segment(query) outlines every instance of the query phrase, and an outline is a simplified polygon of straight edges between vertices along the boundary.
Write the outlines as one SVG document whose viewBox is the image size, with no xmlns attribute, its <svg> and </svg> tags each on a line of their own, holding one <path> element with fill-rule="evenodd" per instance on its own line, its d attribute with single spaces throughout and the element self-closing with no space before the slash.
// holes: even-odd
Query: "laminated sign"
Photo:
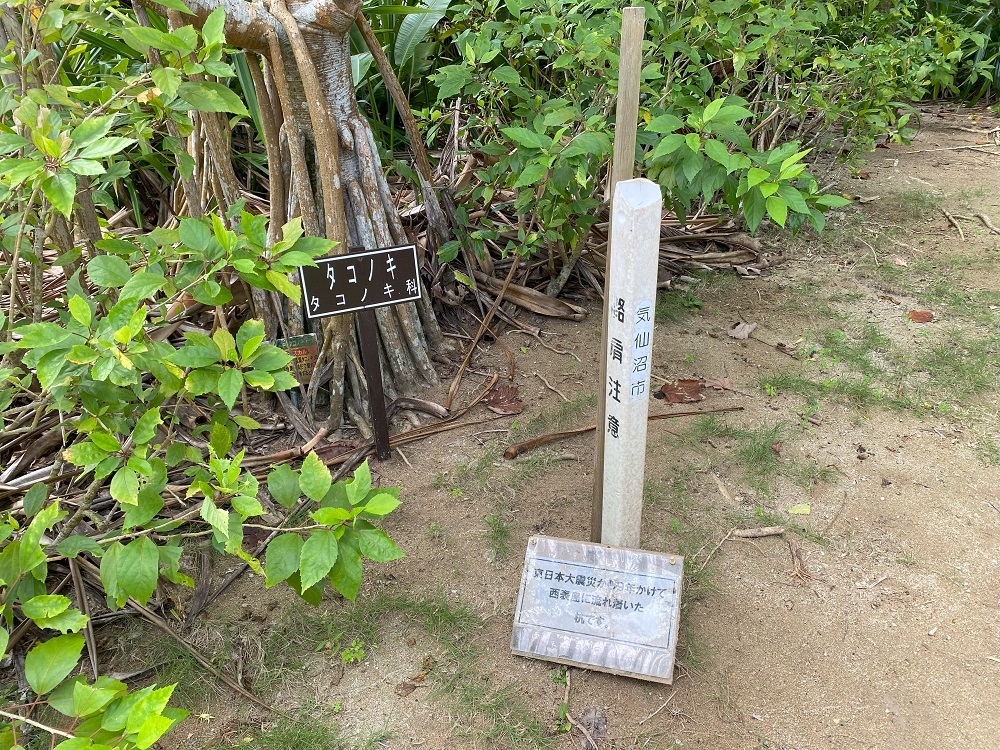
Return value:
<svg viewBox="0 0 1000 750">
<path fill-rule="evenodd" d="M 672 682 L 679 621 L 683 560 L 681 556 L 633 550 L 535 535 L 529 539 L 514 620 L 511 649 L 514 654 L 668 684 Z"/>
</svg>

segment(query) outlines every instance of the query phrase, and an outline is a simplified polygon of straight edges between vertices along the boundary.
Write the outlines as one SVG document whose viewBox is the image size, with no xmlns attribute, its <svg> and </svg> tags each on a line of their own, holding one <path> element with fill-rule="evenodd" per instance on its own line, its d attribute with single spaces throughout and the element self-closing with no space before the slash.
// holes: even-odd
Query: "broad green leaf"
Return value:
<svg viewBox="0 0 1000 750">
<path fill-rule="evenodd" d="M 107 135 L 113 125 L 116 115 L 114 114 L 107 115 L 86 119 L 71 132 L 70 137 L 76 147 L 82 148 Z"/>
<path fill-rule="evenodd" d="M 62 326 L 54 323 L 41 322 L 20 326 L 13 332 L 20 336 L 19 347 L 28 349 L 55 346 L 73 335 Z"/>
<path fill-rule="evenodd" d="M 302 492 L 308 497 L 316 502 L 320 502 L 329 490 L 332 483 L 332 478 L 329 470 L 318 457 L 315 452 L 310 452 L 303 462 L 300 472 L 299 483 Z M 312 584 L 304 587 L 309 588 Z"/>
<path fill-rule="evenodd" d="M 699 133 L 688 133 L 685 137 L 685 142 L 692 153 L 699 153 L 701 146 L 701 139 Z"/>
<path fill-rule="evenodd" d="M 94 443 L 90 441 L 83 441 L 85 442 L 77 443 L 62 452 L 64 459 L 78 466 L 91 466 L 95 465 L 107 457 L 108 453 L 100 448 Z"/>
<path fill-rule="evenodd" d="M 127 466 L 119 469 L 115 474 L 110 484 L 110 493 L 112 497 L 120 503 L 131 505 L 136 505 L 139 486 L 138 478 L 135 471 Z"/>
<path fill-rule="evenodd" d="M 186 102 L 194 109 L 206 112 L 226 112 L 244 116 L 249 116 L 247 109 L 237 94 L 222 84 L 202 81 L 185 81 L 179 85 L 177 95 Z"/>
<path fill-rule="evenodd" d="M 180 72 L 172 68 L 156 67 L 150 72 L 153 82 L 157 88 L 159 88 L 166 99 L 172 99 L 176 94 L 182 79 Z"/>
<path fill-rule="evenodd" d="M 703 122 L 707 123 L 708 122 L 718 115 L 723 106 L 725 99 L 716 99 L 707 105 L 704 110 L 702 117 Z"/>
<path fill-rule="evenodd" d="M 569 158 L 580 155 L 602 158 L 611 153 L 612 145 L 610 138 L 605 133 L 589 131 L 578 134 L 560 155 L 563 158 Z"/>
<path fill-rule="evenodd" d="M 10 633 L 5 629 L 0 627 L 0 658 L 6 655 L 6 652 L 9 641 Z"/>
<path fill-rule="evenodd" d="M 151 296 L 160 290 L 166 285 L 167 281 L 165 277 L 159 274 L 143 271 L 132 276 L 129 280 L 122 288 L 120 294 L 120 298 L 145 299 Z"/>
<path fill-rule="evenodd" d="M 787 216 L 788 206 L 784 199 L 776 195 L 772 195 L 766 199 L 766 210 L 771 219 L 780 226 L 784 227 Z"/>
<path fill-rule="evenodd" d="M 318 523 L 324 525 L 335 526 L 346 520 L 354 519 L 354 514 L 344 508 L 336 507 L 323 507 L 310 514 L 310 517 Z"/>
<path fill-rule="evenodd" d="M 202 38 L 205 46 L 224 43 L 225 10 L 224 6 L 220 6 L 213 11 L 204 22 L 202 29 Z"/>
<path fill-rule="evenodd" d="M 119 152 L 131 144 L 136 143 L 134 139 L 118 137 L 107 137 L 92 144 L 83 149 L 79 154 L 79 158 L 95 160 L 104 159 Z"/>
<path fill-rule="evenodd" d="M 544 162 L 536 161 L 532 161 L 527 164 L 519 176 L 513 187 L 516 188 L 531 186 L 537 183 L 544 178 L 548 170 L 547 166 Z"/>
<path fill-rule="evenodd" d="M 241 358 L 247 357 L 255 352 L 264 339 L 265 333 L 263 320 L 252 319 L 243 323 L 237 332 L 235 343 Z"/>
<path fill-rule="evenodd" d="M 500 129 L 509 139 L 515 142 L 519 145 L 531 148 L 539 149 L 547 151 L 552 146 L 552 139 L 543 133 L 539 133 L 524 127 L 509 127 Z"/>
<path fill-rule="evenodd" d="M 377 562 L 385 562 L 402 558 L 406 556 L 389 537 L 385 532 L 379 529 L 360 529 L 358 535 L 360 552 L 366 557 Z"/>
<path fill-rule="evenodd" d="M 98 712 L 118 696 L 119 690 L 113 687 L 104 688 L 81 681 L 73 684 L 73 713 L 75 717 L 86 717 Z"/>
<path fill-rule="evenodd" d="M 793 211 L 800 214 L 807 215 L 810 213 L 810 209 L 805 199 L 799 190 L 793 186 L 788 184 L 783 184 L 778 188 L 778 193 L 786 202 L 789 208 Z"/>
<path fill-rule="evenodd" d="M 163 688 L 152 690 L 135 703 L 129 712 L 125 727 L 127 732 L 132 733 L 137 732 L 150 717 L 159 716 L 166 706 L 175 686 L 170 685 Z"/>
<path fill-rule="evenodd" d="M 678 149 L 686 143 L 685 136 L 676 133 L 665 136 L 658 144 L 652 153 L 649 159 L 654 160 L 663 156 L 672 154 Z"/>
<path fill-rule="evenodd" d="M 245 517 L 257 516 L 261 515 L 265 512 L 259 501 L 255 498 L 244 495 L 237 495 L 232 500 L 232 507 L 236 512 Z"/>
<path fill-rule="evenodd" d="M 23 508 L 27 518 L 32 518 L 43 508 L 48 496 L 48 486 L 42 482 L 37 482 L 30 487 L 23 499 Z"/>
<path fill-rule="evenodd" d="M 214 347 L 186 344 L 169 357 L 170 361 L 174 364 L 184 368 L 199 368 L 214 364 L 220 361 L 220 356 L 217 349 Z"/>
<path fill-rule="evenodd" d="M 397 68 L 402 68 L 413 56 L 418 46 L 422 42 L 437 23 L 443 19 L 452 0 L 425 0 L 424 6 L 428 12 L 407 14 L 399 24 L 399 29 L 395 36 L 393 48 L 393 60 Z"/>
<path fill-rule="evenodd" d="M 679 129 L 683 126 L 683 122 L 676 116 L 669 114 L 663 114 L 653 119 L 644 129 L 648 132 L 663 134 L 669 134 Z"/>
<path fill-rule="evenodd" d="M 301 551 L 303 546 L 302 540 L 298 534 L 289 533 L 280 535 L 270 542 L 267 547 L 265 563 L 266 579 L 266 588 L 269 588 L 287 579 L 299 569 Z"/>
<path fill-rule="evenodd" d="M 33 690 L 39 695 L 43 695 L 51 691 L 63 681 L 77 665 L 84 645 L 84 637 L 78 634 L 59 635 L 37 645 L 29 651 L 25 657 L 24 670 L 26 679 Z"/>
<path fill-rule="evenodd" d="M 88 622 L 89 618 L 76 609 L 70 609 L 52 617 L 42 618 L 38 618 L 34 620 L 35 624 L 41 628 L 57 630 L 64 634 L 68 632 L 76 632 L 84 628 Z"/>
<path fill-rule="evenodd" d="M 218 538 L 228 540 L 229 536 L 229 513 L 226 511 L 217 507 L 210 497 L 206 497 L 203 502 L 200 515 L 206 521 L 211 525 Z"/>
<path fill-rule="evenodd" d="M 258 370 L 252 370 L 243 374 L 246 383 L 252 387 L 266 390 L 272 388 L 275 383 L 274 377 L 269 373 Z"/>
<path fill-rule="evenodd" d="M 71 558 L 78 556 L 81 552 L 86 551 L 97 556 L 103 555 L 103 548 L 98 544 L 87 536 L 76 534 L 68 537 L 60 542 L 56 548 L 60 555 Z"/>
<path fill-rule="evenodd" d="M 163 423 L 158 407 L 153 407 L 144 412 L 137 422 L 133 430 L 132 435 L 133 442 L 137 445 L 147 444 L 155 438 L 157 426 Z"/>
<path fill-rule="evenodd" d="M 752 188 L 762 182 L 769 179 L 771 175 L 767 170 L 764 170 L 757 167 L 753 167 L 749 169 L 747 176 L 748 187 Z"/>
<path fill-rule="evenodd" d="M 44 595 L 42 596 L 37 596 L 22 604 L 22 613 L 31 619 L 53 617 L 67 610 L 70 606 L 71 602 L 67 597 L 59 595 Z"/>
<path fill-rule="evenodd" d="M 272 498 L 285 508 L 291 508 L 299 498 L 301 493 L 298 476 L 287 464 L 283 464 L 268 474 L 267 481 L 268 490 Z"/>
<path fill-rule="evenodd" d="M 219 378 L 219 373 L 214 371 L 204 370 L 193 370 L 188 376 L 185 381 L 185 387 L 190 394 L 195 395 L 202 395 L 214 391 L 217 386 Z"/>
<path fill-rule="evenodd" d="M 730 154 L 727 147 L 720 141 L 713 139 L 709 139 L 704 142 L 704 148 L 706 155 L 714 161 L 726 168 L 727 172 L 731 171 L 730 166 Z"/>
<path fill-rule="evenodd" d="M 175 719 L 165 716 L 159 715 L 155 715 L 148 718 L 139 728 L 137 732 L 136 743 L 137 750 L 146 750 L 159 740 L 175 723 Z"/>
<path fill-rule="evenodd" d="M 495 81 L 511 86 L 519 86 L 521 83 L 521 78 L 516 69 L 508 65 L 503 65 L 490 72 L 490 78 Z M 550 123 L 547 116 L 545 125 L 556 124 L 563 124 L 561 123 Z"/>
<path fill-rule="evenodd" d="M 145 605 L 156 588 L 158 577 L 159 554 L 157 545 L 145 536 L 132 541 L 120 550 L 117 561 L 118 571 L 117 580 L 119 586 L 124 593 Z"/>
<path fill-rule="evenodd" d="M 380 516 L 384 516 L 396 509 L 400 504 L 399 500 L 385 493 L 374 496 L 365 506 L 364 511 L 372 515 Z"/>
<path fill-rule="evenodd" d="M 55 210 L 67 218 L 71 217 L 76 190 L 76 178 L 69 172 L 61 171 L 44 179 L 41 184 L 43 193 L 50 202 Z"/>
<path fill-rule="evenodd" d="M 179 235 L 182 243 L 186 246 L 194 250 L 201 252 L 205 251 L 214 238 L 211 228 L 202 219 L 189 218 L 185 218 L 180 220 Z"/>
<path fill-rule="evenodd" d="M 474 80 L 473 72 L 467 66 L 460 64 L 454 64 L 441 67 L 431 77 L 434 84 L 438 86 L 438 100 L 441 101 L 460 94 L 464 88 Z"/>
<path fill-rule="evenodd" d="M 68 306 L 71 316 L 82 325 L 89 328 L 92 316 L 92 312 L 89 304 L 83 298 L 78 295 L 74 295 L 69 299 Z"/>
<path fill-rule="evenodd" d="M 218 382 L 218 393 L 227 408 L 232 409 L 240 395 L 244 381 L 240 370 L 233 368 L 227 368 L 220 376 Z"/>
<path fill-rule="evenodd" d="M 358 546 L 357 533 L 352 529 L 346 529 L 340 540 L 337 561 L 330 575 L 331 582 L 336 590 L 346 598 L 352 601 L 356 599 L 361 582 L 363 573 L 361 556 Z"/>
<path fill-rule="evenodd" d="M 302 546 L 300 557 L 299 571 L 301 584 L 304 589 L 310 588 L 327 576 L 338 559 L 338 541 L 333 531 L 325 530 L 319 530 L 312 533 Z"/>
<path fill-rule="evenodd" d="M 101 255 L 92 259 L 87 265 L 87 273 L 90 279 L 98 286 L 104 288 L 121 288 L 132 278 L 132 272 L 127 262 L 120 257 L 112 255 Z"/>
<path fill-rule="evenodd" d="M 346 484 L 346 491 L 349 502 L 353 505 L 357 505 L 363 501 L 371 490 L 371 474 L 368 462 L 365 460 L 355 471 L 353 479 Z"/>
</svg>

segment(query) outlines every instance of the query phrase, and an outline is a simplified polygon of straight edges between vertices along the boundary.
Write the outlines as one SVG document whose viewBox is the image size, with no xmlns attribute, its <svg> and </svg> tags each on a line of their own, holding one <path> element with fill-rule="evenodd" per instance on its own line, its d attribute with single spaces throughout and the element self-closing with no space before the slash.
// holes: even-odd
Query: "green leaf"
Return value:
<svg viewBox="0 0 1000 750">
<path fill-rule="evenodd" d="M 206 497 L 203 502 L 200 514 L 202 518 L 210 524 L 218 537 L 224 540 L 228 540 L 229 536 L 229 513 L 226 511 L 217 507 L 210 497 Z"/>
<path fill-rule="evenodd" d="M 751 232 L 757 228 L 762 220 L 766 210 L 764 197 L 759 190 L 752 189 L 743 197 L 743 209 L 747 224 Z"/>
<path fill-rule="evenodd" d="M 134 139 L 118 137 L 107 137 L 85 148 L 79 154 L 77 158 L 99 160 L 114 155 L 135 142 Z"/>
<path fill-rule="evenodd" d="M 252 387 L 266 390 L 273 387 L 275 383 L 274 377 L 269 373 L 257 370 L 252 370 L 243 374 L 246 383 Z"/>
<path fill-rule="evenodd" d="M 354 518 L 354 514 L 344 508 L 336 507 L 323 507 L 310 514 L 311 518 L 320 524 L 332 526 L 338 525 L 342 522 Z"/>
<path fill-rule="evenodd" d="M 548 136 L 523 127 L 508 127 L 500 129 L 509 139 L 524 147 L 539 149 L 547 151 L 552 146 L 552 139 Z"/>
<path fill-rule="evenodd" d="M 165 277 L 159 274 L 143 271 L 132 276 L 129 280 L 122 288 L 120 294 L 121 299 L 129 298 L 134 299 L 145 299 L 151 296 L 160 290 L 166 285 L 167 281 Z"/>
<path fill-rule="evenodd" d="M 602 158 L 612 152 L 612 144 L 610 138 L 605 133 L 588 131 L 578 134 L 560 155 L 563 159 L 579 155 Z"/>
<path fill-rule="evenodd" d="M 144 412 L 137 422 L 132 432 L 132 436 L 133 442 L 137 445 L 142 445 L 147 444 L 155 438 L 157 426 L 163 423 L 158 407 L 153 407 Z"/>
<path fill-rule="evenodd" d="M 127 544 L 119 551 L 117 563 L 118 572 L 117 577 L 118 585 L 124 593 L 145 605 L 156 588 L 158 577 L 159 552 L 156 544 L 146 537 L 140 537 Z"/>
<path fill-rule="evenodd" d="M 83 298 L 78 295 L 74 295 L 69 299 L 68 306 L 71 316 L 83 326 L 89 328 L 92 316 L 92 312 L 89 304 Z"/>
<path fill-rule="evenodd" d="M 104 288 L 117 288 L 122 287 L 132 278 L 132 272 L 127 262 L 120 257 L 112 255 L 101 255 L 92 259 L 87 265 L 87 273 L 90 279 L 98 286 Z"/>
<path fill-rule="evenodd" d="M 726 168 L 727 172 L 731 172 L 730 166 L 730 154 L 727 147 L 720 141 L 713 139 L 709 139 L 704 142 L 704 148 L 706 155 L 714 161 Z"/>
<path fill-rule="evenodd" d="M 530 186 L 535 184 L 544 178 L 548 170 L 547 166 L 544 162 L 538 161 L 532 161 L 527 164 L 519 176 L 513 187 L 516 188 Z"/>
<path fill-rule="evenodd" d="M 490 78 L 496 82 L 505 84 L 508 86 L 519 86 L 521 83 L 521 78 L 517 71 L 512 67 L 508 65 L 503 65 L 490 72 Z M 546 122 L 547 125 L 552 123 Z"/>
<path fill-rule="evenodd" d="M 53 617 L 67 610 L 70 606 L 71 602 L 67 597 L 59 595 L 45 595 L 41 596 L 37 596 L 22 604 L 22 613 L 26 616 L 32 619 Z"/>
<path fill-rule="evenodd" d="M 340 540 L 338 558 L 330 575 L 331 582 L 336 590 L 346 598 L 352 601 L 356 599 L 361 582 L 363 573 L 361 556 L 358 546 L 357 533 L 352 529 L 346 529 Z"/>
<path fill-rule="evenodd" d="M 60 325 L 53 323 L 40 322 L 17 327 L 14 332 L 21 337 L 19 344 L 21 348 L 29 349 L 55 346 L 73 335 Z"/>
<path fill-rule="evenodd" d="M 831 208 L 836 207 L 841 207 L 850 204 L 850 200 L 839 195 L 825 194 L 816 198 L 816 204 L 822 206 Z"/>
<path fill-rule="evenodd" d="M 474 80 L 473 72 L 463 64 L 454 64 L 441 67 L 431 77 L 433 81 L 438 87 L 438 101 L 444 100 L 461 93 L 465 86 Z"/>
<path fill-rule="evenodd" d="M 718 99 L 713 101 L 706 106 L 702 115 L 702 121 L 706 123 L 710 121 L 718 115 L 723 106 L 725 99 Z"/>
<path fill-rule="evenodd" d="M 762 182 L 769 179 L 771 175 L 767 170 L 764 170 L 757 167 L 753 167 L 749 169 L 747 176 L 748 187 L 752 188 Z"/>
<path fill-rule="evenodd" d="M 395 65 L 400 69 L 412 58 L 418 46 L 437 23 L 443 19 L 452 0 L 425 0 L 424 6 L 428 12 L 407 14 L 399 24 L 399 29 L 395 37 L 393 48 L 393 56 Z"/>
<path fill-rule="evenodd" d="M 225 8 L 221 6 L 213 11 L 208 17 L 202 27 L 202 38 L 205 46 L 224 43 Z"/>
<path fill-rule="evenodd" d="M 26 517 L 31 518 L 37 514 L 43 507 L 48 497 L 48 486 L 42 482 L 37 482 L 30 487 L 23 499 L 23 506 Z"/>
<path fill-rule="evenodd" d="M 36 625 L 41 628 L 57 630 L 63 633 L 72 632 L 77 632 L 86 626 L 89 618 L 76 609 L 70 609 L 57 615 L 46 618 L 39 618 L 34 620 Z"/>
<path fill-rule="evenodd" d="M 80 466 L 91 466 L 95 465 L 107 457 L 108 453 L 100 448 L 95 443 L 88 441 L 77 443 L 63 451 L 63 457 L 75 465 Z"/>
<path fill-rule="evenodd" d="M 383 493 L 375 496 L 365 505 L 364 511 L 369 514 L 379 516 L 384 516 L 396 509 L 400 504 L 399 500 L 388 494 Z"/>
<path fill-rule="evenodd" d="M 700 134 L 691 132 L 685 136 L 685 142 L 691 152 L 696 153 L 700 152 L 701 142 Z"/>
<path fill-rule="evenodd" d="M 772 220 L 780 226 L 784 227 L 787 216 L 788 206 L 784 199 L 775 195 L 766 198 L 766 209 L 769 216 Z"/>
<path fill-rule="evenodd" d="M 96 713 L 102 709 L 118 696 L 120 691 L 113 687 L 99 687 L 95 685 L 89 685 L 85 682 L 81 681 L 73 683 L 73 716 L 78 717 L 86 717 Z"/>
<path fill-rule="evenodd" d="M 789 184 L 781 184 L 777 192 L 779 196 L 785 200 L 789 208 L 796 213 L 805 215 L 809 215 L 810 209 L 802 193 L 796 188 Z"/>
<path fill-rule="evenodd" d="M 311 452 L 303 462 L 299 479 L 299 486 L 305 495 L 316 502 L 321 501 L 331 487 L 332 479 L 329 470 L 318 457 L 315 452 Z M 309 584 L 304 587 L 308 588 L 313 584 Z"/>
<path fill-rule="evenodd" d="M 43 193 L 55 209 L 65 217 L 70 218 L 72 212 L 76 189 L 76 180 L 72 173 L 61 171 L 48 177 L 42 181 L 41 185 Z"/>
<path fill-rule="evenodd" d="M 6 655 L 6 652 L 9 641 L 9 633 L 5 628 L 0 628 L 0 658 Z"/>
<path fill-rule="evenodd" d="M 150 73 L 152 79 L 155 86 L 160 89 L 163 95 L 167 99 L 171 99 L 176 96 L 177 90 L 182 80 L 180 72 L 173 68 L 159 67 L 155 67 Z"/>
<path fill-rule="evenodd" d="M 110 493 L 112 497 L 120 503 L 130 505 L 136 505 L 138 501 L 137 497 L 139 489 L 139 482 L 135 471 L 126 466 L 121 468 L 117 471 L 112 479 L 110 486 Z"/>
<path fill-rule="evenodd" d="M 170 355 L 169 359 L 172 363 L 184 368 L 201 368 L 219 362 L 221 358 L 217 348 L 213 347 L 187 344 Z"/>
<path fill-rule="evenodd" d="M 57 636 L 32 648 L 25 657 L 24 670 L 26 679 L 33 690 L 39 695 L 44 695 L 59 685 L 77 665 L 84 645 L 84 637 L 78 634 L 70 634 Z"/>
<path fill-rule="evenodd" d="M 669 134 L 679 129 L 683 126 L 683 122 L 676 116 L 669 114 L 663 114 L 653 119 L 644 129 L 648 132 L 663 134 Z"/>
<path fill-rule="evenodd" d="M 185 81 L 179 85 L 177 95 L 186 102 L 194 109 L 205 112 L 226 112 L 249 117 L 249 113 L 237 94 L 222 84 L 202 81 Z"/>
<path fill-rule="evenodd" d="M 188 376 L 185 381 L 185 388 L 193 395 L 202 395 L 214 391 L 217 387 L 219 376 L 218 372 L 206 370 L 193 370 Z"/>
<path fill-rule="evenodd" d="M 346 484 L 346 493 L 351 505 L 357 505 L 363 501 L 371 490 L 371 474 L 368 462 L 365 460 L 355 471 L 353 479 Z"/>
<path fill-rule="evenodd" d="M 97 556 L 103 555 L 103 548 L 93 540 L 84 535 L 76 534 L 68 537 L 59 543 L 56 548 L 60 555 L 70 558 L 78 556 L 81 552 L 86 551 Z"/>
<path fill-rule="evenodd" d="M 366 557 L 377 562 L 385 562 L 402 558 L 406 556 L 389 537 L 385 532 L 379 529 L 361 529 L 358 533 L 360 552 Z"/>
<path fill-rule="evenodd" d="M 732 125 L 746 118 L 753 117 L 753 113 L 749 110 L 741 106 L 732 105 L 722 107 L 720 111 L 711 118 L 713 125 Z"/>
<path fill-rule="evenodd" d="M 673 153 L 686 143 L 685 136 L 676 133 L 667 136 L 662 139 L 651 154 L 650 159 L 654 160 Z"/>
<path fill-rule="evenodd" d="M 238 369 L 232 368 L 228 368 L 222 372 L 219 378 L 218 385 L 218 394 L 226 405 L 228 409 L 232 409 L 237 399 L 239 398 L 243 383 L 242 373 Z"/>
<path fill-rule="evenodd" d="M 285 508 L 291 508 L 299 498 L 301 493 L 298 476 L 286 463 L 269 472 L 267 479 L 267 487 L 272 498 Z"/>
<path fill-rule="evenodd" d="M 310 588 L 327 576 L 338 559 L 338 541 L 333 531 L 325 530 L 313 531 L 303 545 L 301 551 L 299 569 L 301 584 L 304 590 Z"/>
<path fill-rule="evenodd" d="M 232 498 L 232 507 L 236 512 L 245 517 L 257 516 L 261 515 L 265 512 L 259 501 L 254 498 L 244 495 L 238 495 Z"/>
<path fill-rule="evenodd" d="M 299 569 L 301 551 L 304 543 L 298 534 L 289 533 L 280 535 L 270 542 L 267 547 L 265 564 L 266 580 L 266 588 L 270 588 L 287 579 Z"/>
</svg>

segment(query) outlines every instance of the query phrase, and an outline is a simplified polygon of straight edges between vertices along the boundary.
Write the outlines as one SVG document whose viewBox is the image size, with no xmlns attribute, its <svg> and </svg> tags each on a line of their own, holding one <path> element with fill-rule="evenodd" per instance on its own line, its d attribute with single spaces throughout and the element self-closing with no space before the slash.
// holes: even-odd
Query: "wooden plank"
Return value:
<svg viewBox="0 0 1000 750">
<path fill-rule="evenodd" d="M 627 7 L 623 9 L 619 69 L 619 82 L 612 166 L 610 170 L 606 198 L 610 200 L 617 182 L 633 177 L 638 113 L 639 88 L 642 66 L 642 42 L 644 34 L 645 12 L 644 7 Z M 605 431 L 599 428 L 596 433 L 592 505 L 591 542 L 601 542 L 602 533 L 603 493 Z M 611 242 L 609 238 L 606 260 L 603 319 L 599 385 L 606 392 L 607 375 L 606 364 L 608 352 L 608 289 L 612 260 Z M 603 398 L 598 400 L 598 425 L 605 424 L 606 416 Z"/>
<path fill-rule="evenodd" d="M 604 385 L 606 418 L 599 428 L 605 439 L 605 461 L 603 481 L 602 543 L 619 547 L 634 548 L 639 547 L 643 497 L 643 487 L 656 289 L 656 274 L 659 246 L 659 219 L 662 208 L 662 195 L 657 183 L 642 178 L 619 182 L 613 202 L 611 251 L 614 258 L 608 282 L 609 317 L 607 328 L 609 346 L 603 357 L 607 373 Z"/>
</svg>

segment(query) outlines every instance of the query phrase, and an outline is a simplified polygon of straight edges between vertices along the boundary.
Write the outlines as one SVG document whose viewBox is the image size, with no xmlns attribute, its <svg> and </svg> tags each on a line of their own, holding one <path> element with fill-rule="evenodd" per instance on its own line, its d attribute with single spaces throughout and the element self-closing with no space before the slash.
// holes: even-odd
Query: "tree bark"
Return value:
<svg viewBox="0 0 1000 750">
<path fill-rule="evenodd" d="M 349 33 L 361 8 L 360 0 L 290 0 L 284 5 L 282 0 L 192 0 L 187 3 L 195 15 L 184 21 L 199 26 L 220 5 L 226 9 L 226 43 L 260 55 L 267 61 L 275 85 L 268 90 L 257 90 L 258 100 L 273 96 L 272 116 L 281 126 L 293 161 L 285 204 L 289 217 L 301 212 L 305 228 L 340 242 L 333 253 L 344 253 L 351 247 L 377 248 L 407 243 L 407 238 L 390 194 L 371 127 L 358 108 L 351 74 Z M 435 346 L 442 339 L 434 317 L 420 316 L 414 302 L 376 310 L 387 390 L 406 396 L 421 385 L 438 382 L 429 356 L 428 337 Z M 348 315 L 325 319 L 320 331 L 323 341 L 306 404 L 313 405 L 321 379 L 329 378 L 331 393 L 329 429 L 340 428 L 348 398 L 353 412 L 367 413 L 367 392 L 353 384 L 361 383 L 355 358 L 348 356 L 355 330 Z M 286 152 L 277 144 L 267 144 L 271 170 L 281 170 L 272 155 Z M 165 15 L 167 11 L 153 1 L 139 1 Z M 267 128 L 264 138 L 274 138 L 275 128 Z"/>
</svg>

